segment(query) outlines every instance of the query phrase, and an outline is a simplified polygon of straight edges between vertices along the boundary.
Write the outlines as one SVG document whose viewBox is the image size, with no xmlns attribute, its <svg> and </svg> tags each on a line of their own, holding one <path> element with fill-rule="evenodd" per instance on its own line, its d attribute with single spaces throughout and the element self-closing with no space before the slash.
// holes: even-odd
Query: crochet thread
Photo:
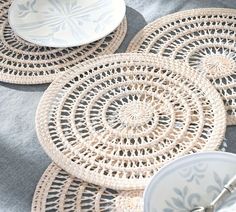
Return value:
<svg viewBox="0 0 236 212">
<path fill-rule="evenodd" d="M 85 212 L 91 211 L 98 212 L 110 211 L 119 212 L 142 212 L 143 205 L 143 201 L 142 196 L 143 191 L 139 190 L 133 191 L 118 191 L 93 185 L 71 176 L 68 173 L 61 169 L 52 162 L 44 173 L 39 182 L 35 191 L 32 203 L 32 212 L 70 212 L 74 211 Z"/>
<path fill-rule="evenodd" d="M 10 26 L 7 19 L 8 15 L 8 10 L 10 5 L 10 1 L 3 1 L 3 3 L 0 7 L 0 55 L 1 59 L 0 70 L 0 81 L 19 84 L 35 84 L 50 83 L 59 75 L 71 67 L 84 61 L 98 56 L 113 53 L 118 49 L 125 36 L 127 28 L 127 23 L 126 18 L 116 30 L 102 39 L 86 45 L 70 48 L 54 48 L 39 46 L 28 42 L 15 35 Z"/>
<path fill-rule="evenodd" d="M 36 117 L 36 128 L 39 140 L 44 149 L 54 162 L 71 174 L 85 181 L 98 185 L 118 190 L 143 189 L 154 174 L 167 162 L 183 155 L 200 151 L 217 149 L 223 139 L 225 130 L 225 112 L 223 103 L 220 96 L 208 80 L 202 77 L 188 66 L 179 62 L 172 61 L 167 58 L 158 58 L 154 55 L 130 54 L 116 54 L 97 58 L 87 61 L 65 73 L 52 83 L 42 98 L 38 107 Z"/>
<path fill-rule="evenodd" d="M 236 124 L 236 88 L 235 84 L 236 76 L 236 41 L 235 37 L 236 31 L 236 10 L 223 8 L 212 8 L 202 9 L 196 9 L 178 12 L 158 19 L 141 30 L 131 42 L 126 52 L 132 52 L 153 53 L 161 56 L 165 56 L 171 59 L 178 59 L 187 63 L 200 73 L 208 77 L 208 78 L 216 88 L 223 98 L 227 112 L 227 124 L 230 125 Z"/>
</svg>

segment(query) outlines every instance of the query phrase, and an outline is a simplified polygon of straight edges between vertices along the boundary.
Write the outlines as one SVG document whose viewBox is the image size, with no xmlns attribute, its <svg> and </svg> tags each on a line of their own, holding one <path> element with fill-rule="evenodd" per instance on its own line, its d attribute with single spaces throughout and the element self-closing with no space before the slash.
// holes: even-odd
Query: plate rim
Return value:
<svg viewBox="0 0 236 212">
<path fill-rule="evenodd" d="M 189 160 L 193 159 L 197 160 L 198 158 L 202 156 L 205 157 L 213 156 L 214 157 L 218 156 L 223 157 L 230 159 L 232 159 L 234 158 L 236 162 L 236 154 L 229 152 L 211 151 L 203 151 L 205 152 L 200 152 L 182 156 L 178 158 L 175 160 L 169 162 L 162 167 L 159 171 L 154 174 L 148 183 L 144 190 L 143 197 L 144 208 L 144 212 L 150 212 L 148 203 L 148 199 L 150 196 L 152 189 L 153 184 L 157 182 L 161 176 L 158 175 L 162 175 L 162 172 L 166 172 L 180 163 L 186 160 L 186 158 L 191 159 Z"/>
<path fill-rule="evenodd" d="M 92 43 L 99 40 L 103 38 L 111 33 L 116 30 L 116 28 L 120 25 L 124 18 L 126 13 L 126 5 L 125 0 L 113 0 L 116 1 L 120 1 L 122 10 L 122 14 L 118 23 L 118 24 L 115 25 L 109 30 L 105 33 L 92 39 L 90 39 L 85 42 L 80 42 L 72 43 L 69 45 L 51 45 L 40 42 L 33 40 L 26 36 L 19 34 L 14 26 L 13 22 L 11 18 L 11 14 L 13 14 L 13 11 L 16 6 L 16 4 L 17 0 L 13 0 L 9 8 L 7 16 L 8 22 L 12 30 L 17 36 L 30 43 L 40 46 L 48 47 L 53 48 L 65 48 L 76 47 Z"/>
</svg>

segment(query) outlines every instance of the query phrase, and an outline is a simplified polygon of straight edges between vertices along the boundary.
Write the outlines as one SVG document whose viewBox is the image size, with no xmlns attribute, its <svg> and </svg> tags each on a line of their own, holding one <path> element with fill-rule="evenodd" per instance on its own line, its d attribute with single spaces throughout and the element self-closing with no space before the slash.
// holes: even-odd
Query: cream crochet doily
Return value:
<svg viewBox="0 0 236 212">
<path fill-rule="evenodd" d="M 1 60 L 0 69 L 0 81 L 19 84 L 33 84 L 50 83 L 62 72 L 75 65 L 88 59 L 90 59 L 100 55 L 103 55 L 115 52 L 123 40 L 125 36 L 127 28 L 126 18 L 116 30 L 104 38 L 90 44 L 72 48 L 53 48 L 38 46 L 25 41 L 14 34 L 9 25 L 8 20 L 8 12 L 10 1 L 0 0 L 0 56 Z"/>
<path fill-rule="evenodd" d="M 227 124 L 230 125 L 236 124 L 236 36 L 236 10 L 223 8 L 209 8 L 207 9 L 197 9 L 179 12 L 158 19 L 141 30 L 132 41 L 127 51 L 132 52 L 154 53 L 162 56 L 166 56 L 172 59 L 179 59 L 184 61 L 202 74 L 207 76 L 222 96 L 224 101 L 227 112 Z"/>
<path fill-rule="evenodd" d="M 141 190 L 131 191 L 118 191 L 102 187 L 97 186 L 83 181 L 77 178 L 71 176 L 66 172 L 57 166 L 53 163 L 49 165 L 49 166 L 41 178 L 36 188 L 32 203 L 32 212 L 76 212 L 74 211 L 83 212 L 142 212 L 143 205 L 142 192 Z"/>
<path fill-rule="evenodd" d="M 159 168 L 167 162 L 185 154 L 207 150 L 216 150 L 223 139 L 226 122 L 226 116 L 223 103 L 220 96 L 208 80 L 201 77 L 187 65 L 164 58 L 158 58 L 154 55 L 130 54 L 115 54 L 89 60 L 65 73 L 52 83 L 42 98 L 38 107 L 36 117 L 36 128 L 39 140 L 45 151 L 57 164 L 71 174 L 88 182 L 115 189 L 141 189 L 145 187 L 150 179 Z"/>
</svg>

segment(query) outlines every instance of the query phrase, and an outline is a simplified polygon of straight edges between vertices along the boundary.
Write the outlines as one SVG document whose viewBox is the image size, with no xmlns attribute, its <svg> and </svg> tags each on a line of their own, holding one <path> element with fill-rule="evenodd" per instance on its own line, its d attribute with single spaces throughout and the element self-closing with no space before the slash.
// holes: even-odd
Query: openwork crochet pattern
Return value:
<svg viewBox="0 0 236 212">
<path fill-rule="evenodd" d="M 41 178 L 37 186 L 34 196 L 32 204 L 32 212 L 76 212 L 74 211 L 83 212 L 142 212 L 143 204 L 142 195 L 143 191 L 118 191 L 102 187 L 87 183 L 77 178 L 72 177 L 66 172 L 61 169 L 53 163 L 47 168 L 47 169 Z"/>
<path fill-rule="evenodd" d="M 172 59 L 178 59 L 183 60 L 202 74 L 207 76 L 220 93 L 223 98 L 227 112 L 227 122 L 229 125 L 236 124 L 236 44 L 236 40 L 235 36 L 236 32 L 236 10 L 231 9 L 219 8 L 201 9 L 203 8 L 180 12 L 163 17 L 146 26 L 145 28 L 138 33 L 131 43 L 127 51 L 130 52 L 135 52 L 152 53 L 168 57 Z"/>
<path fill-rule="evenodd" d="M 208 80 L 201 77 L 188 66 L 165 58 L 158 58 L 154 55 L 130 54 L 114 54 L 87 61 L 65 73 L 52 83 L 42 98 L 38 107 L 36 117 L 36 127 L 39 140 L 47 153 L 58 165 L 73 175 L 88 182 L 114 189 L 143 189 L 149 180 L 159 168 L 167 162 L 185 154 L 208 150 L 216 150 L 223 139 L 225 128 L 225 112 L 223 103 L 220 96 Z"/>
<path fill-rule="evenodd" d="M 36 84 L 52 82 L 60 73 L 65 71 L 69 68 L 79 63 L 97 56 L 115 52 L 123 40 L 126 33 L 127 27 L 126 18 L 116 30 L 104 38 L 90 44 L 72 48 L 54 48 L 38 46 L 25 41 L 14 34 L 9 25 L 7 18 L 10 1 L 0 1 L 0 55 L 1 59 L 0 70 L 0 81 L 21 84 Z"/>
</svg>

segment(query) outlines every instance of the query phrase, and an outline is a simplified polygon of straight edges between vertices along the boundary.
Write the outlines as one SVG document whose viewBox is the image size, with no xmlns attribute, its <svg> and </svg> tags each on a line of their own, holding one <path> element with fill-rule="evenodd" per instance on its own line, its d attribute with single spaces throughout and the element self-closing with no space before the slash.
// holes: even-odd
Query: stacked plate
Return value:
<svg viewBox="0 0 236 212">
<path fill-rule="evenodd" d="M 63 1 L 55 0 L 17 0 L 12 3 L 9 12 L 9 22 L 14 32 L 23 39 L 42 46 L 67 48 L 70 47 L 79 46 L 93 42 L 102 38 L 114 31 L 119 26 L 125 15 L 125 4 L 123 0 L 90 0 L 92 1 L 74 0 Z"/>
<path fill-rule="evenodd" d="M 206 207 L 223 191 L 224 187 L 236 173 L 236 169 L 235 165 L 236 161 L 236 156 L 235 154 L 219 152 L 209 152 L 205 153 L 195 154 L 182 157 L 162 168 L 160 172 L 155 175 L 146 189 L 144 199 L 145 203 L 144 212 L 157 212 L 161 211 L 168 212 L 183 211 L 194 212 L 193 209 L 199 207 Z M 236 210 L 236 192 L 232 192 L 232 194 L 217 204 L 217 207 L 212 211 L 225 212 L 232 212 Z"/>
<path fill-rule="evenodd" d="M 236 18 L 234 10 L 211 9 L 201 9 L 182 12 L 159 19 L 145 27 L 134 39 L 127 50 L 134 53 L 113 54 L 122 42 L 126 32 L 125 5 L 123 0 L 92 0 L 88 1 L 78 0 L 18 0 L 13 2 L 8 13 L 10 2 L 3 2 L 0 7 L 0 47 L 2 60 L 0 72 L 0 80 L 13 83 L 32 84 L 52 82 L 40 101 L 36 116 L 36 129 L 39 141 L 47 154 L 52 158 L 53 162 L 44 173 L 36 189 L 32 206 L 33 212 L 52 211 L 102 211 L 137 212 L 143 210 L 142 192 L 155 174 L 166 164 L 182 156 L 207 151 L 217 150 L 223 141 L 226 125 L 226 109 L 228 124 L 234 124 L 236 107 L 235 93 L 236 43 L 234 36 L 236 29 Z M 159 211 L 160 207 L 154 204 L 163 204 L 163 210 L 167 212 L 174 211 L 183 203 L 173 198 L 171 202 L 161 198 L 157 201 L 151 196 L 144 202 L 154 207 L 145 206 L 146 211 Z M 182 197 L 189 191 L 184 187 L 173 190 Z M 145 194 L 150 195 L 157 192 L 149 188 Z M 197 165 L 188 169 L 206 170 Z M 184 164 L 182 164 L 183 174 L 188 178 L 188 171 L 184 174 Z M 169 178 L 169 170 L 166 175 L 170 181 L 178 173 Z"/>
<path fill-rule="evenodd" d="M 21 84 L 29 84 L 50 83 L 61 73 L 78 64 L 88 59 L 101 55 L 114 53 L 120 45 L 125 36 L 127 27 L 125 15 L 125 4 L 123 0 L 90 0 L 92 1 L 74 0 L 63 1 L 55 0 L 16 0 L 11 4 L 11 0 L 0 0 L 0 54 L 1 58 L 0 71 L 0 80 L 5 82 Z M 8 17 L 10 24 L 8 23 Z"/>
</svg>

